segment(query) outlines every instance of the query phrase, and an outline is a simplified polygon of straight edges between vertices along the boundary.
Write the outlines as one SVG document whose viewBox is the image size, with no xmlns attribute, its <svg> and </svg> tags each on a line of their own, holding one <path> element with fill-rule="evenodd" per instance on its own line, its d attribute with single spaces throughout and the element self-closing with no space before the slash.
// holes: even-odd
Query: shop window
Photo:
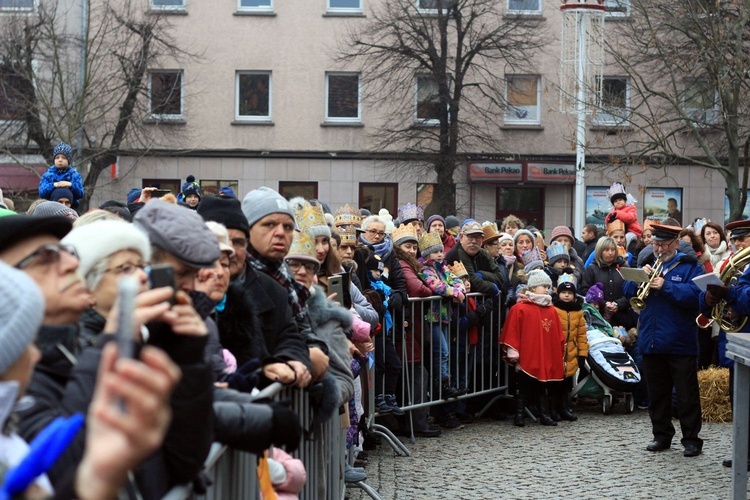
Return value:
<svg viewBox="0 0 750 500">
<path fill-rule="evenodd" d="M 509 215 L 514 215 L 523 221 L 525 225 L 532 225 L 541 230 L 544 230 L 544 188 L 519 188 L 498 186 L 496 192 L 496 218 L 499 226 L 502 219 Z"/>
<path fill-rule="evenodd" d="M 359 207 L 367 209 L 373 214 L 377 214 L 381 208 L 386 208 L 393 217 L 397 217 L 398 199 L 398 183 L 359 183 Z"/>
<path fill-rule="evenodd" d="M 279 193 L 288 200 L 297 197 L 302 197 L 307 200 L 318 198 L 318 182 L 312 182 L 280 181 L 279 184 Z"/>
</svg>

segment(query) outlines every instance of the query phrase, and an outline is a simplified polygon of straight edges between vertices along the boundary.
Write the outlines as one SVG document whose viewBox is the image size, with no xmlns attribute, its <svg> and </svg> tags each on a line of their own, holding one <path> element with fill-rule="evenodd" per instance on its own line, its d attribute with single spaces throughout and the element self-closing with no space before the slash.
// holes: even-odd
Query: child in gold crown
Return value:
<svg viewBox="0 0 750 500">
<path fill-rule="evenodd" d="M 419 260 L 423 267 L 419 273 L 420 277 L 431 290 L 436 295 L 462 302 L 465 298 L 465 288 L 461 281 L 453 275 L 444 263 L 444 249 L 441 236 L 438 232 L 424 233 L 419 240 L 419 248 L 422 256 Z M 432 333 L 433 371 L 433 378 L 438 378 L 436 373 L 439 369 L 439 377 L 442 389 L 442 398 L 450 398 L 457 397 L 467 391 L 461 391 L 451 385 L 449 367 L 448 327 L 450 320 L 450 302 L 435 300 L 425 319 L 431 325 Z"/>
</svg>

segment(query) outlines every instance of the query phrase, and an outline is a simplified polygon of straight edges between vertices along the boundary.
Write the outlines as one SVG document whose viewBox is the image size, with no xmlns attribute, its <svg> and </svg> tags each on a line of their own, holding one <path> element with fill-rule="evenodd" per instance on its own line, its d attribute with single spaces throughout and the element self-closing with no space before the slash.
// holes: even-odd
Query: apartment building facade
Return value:
<svg viewBox="0 0 750 500">
<path fill-rule="evenodd" d="M 177 131 L 172 140 L 154 147 L 147 155 L 120 156 L 116 169 L 99 179 L 93 204 L 112 198 L 123 199 L 130 188 L 155 185 L 176 191 L 189 174 L 200 180 L 206 193 L 225 185 L 231 186 L 240 195 L 265 184 L 288 196 L 301 195 L 326 201 L 334 210 L 346 203 L 376 211 L 384 206 L 392 212 L 407 202 L 428 203 L 435 177 L 403 163 L 396 167 L 372 152 L 372 132 L 385 119 L 379 104 L 362 101 L 360 72 L 336 61 L 339 44 L 347 43 L 347 30 L 372 20 L 372 11 L 388 0 L 146 0 L 150 15 L 167 16 L 176 43 L 193 55 L 176 60 L 164 59 L 149 71 L 149 105 L 153 114 L 144 126 Z M 560 23 L 562 19 L 558 3 L 547 0 L 498 0 L 498 9 L 536 19 L 554 40 L 535 56 L 533 72 L 505 76 L 509 86 L 505 93 L 511 105 L 497 131 L 504 151 L 486 152 L 491 161 L 468 161 L 455 174 L 458 216 L 494 221 L 512 212 L 541 228 L 572 224 L 575 176 L 575 116 L 559 112 Z M 602 223 L 600 215 L 610 207 L 602 191 L 614 180 L 624 181 L 641 206 L 640 215 L 665 215 L 668 199 L 675 200 L 685 225 L 696 216 L 724 220 L 724 180 L 717 174 L 693 165 L 656 170 L 638 167 L 613 169 L 588 167 L 586 174 L 587 221 Z M 617 132 L 618 117 L 601 114 L 587 122 L 589 140 L 605 140 Z M 612 108 L 628 107 L 628 79 L 605 72 L 603 84 L 617 101 Z M 622 22 L 628 18 L 628 0 L 605 0 L 610 9 L 604 24 Z M 415 120 L 424 107 L 425 85 L 417 76 L 403 84 L 414 88 Z M 435 0 L 413 0 L 418 8 L 429 11 Z"/>
</svg>

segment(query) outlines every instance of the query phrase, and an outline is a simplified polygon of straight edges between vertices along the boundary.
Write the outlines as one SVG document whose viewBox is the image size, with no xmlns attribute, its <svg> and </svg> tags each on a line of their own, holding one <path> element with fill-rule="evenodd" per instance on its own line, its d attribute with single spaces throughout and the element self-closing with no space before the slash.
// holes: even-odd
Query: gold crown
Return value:
<svg viewBox="0 0 750 500">
<path fill-rule="evenodd" d="M 415 242 L 419 241 L 418 240 L 416 229 L 413 224 L 402 224 L 391 232 L 391 237 L 394 243 L 394 244 L 398 245 L 405 242 L 410 240 Z"/>
<path fill-rule="evenodd" d="M 459 261 L 455 261 L 452 265 L 448 265 L 449 270 L 457 277 L 460 278 L 469 275 L 463 263 Z"/>
<path fill-rule="evenodd" d="M 339 226 L 350 225 L 361 226 L 361 212 L 357 209 L 346 204 L 337 210 L 335 214 L 334 222 L 334 226 Z"/>
<path fill-rule="evenodd" d="M 317 262 L 317 258 L 314 240 L 312 236 L 305 232 L 295 231 L 290 249 L 287 255 L 290 258 L 308 258 L 308 257 Z"/>
<path fill-rule="evenodd" d="M 443 246 L 441 235 L 436 231 L 428 233 L 423 233 L 419 241 L 419 248 L 420 252 L 425 253 L 425 251 L 437 246 Z"/>
<path fill-rule="evenodd" d="M 305 201 L 300 205 L 302 206 L 295 205 L 294 209 L 296 222 L 300 231 L 309 233 L 314 236 L 319 236 L 318 231 L 314 230 L 321 226 L 328 228 L 322 206 L 318 205 L 313 206 L 309 202 Z"/>
<path fill-rule="evenodd" d="M 609 236 L 615 231 L 620 230 L 625 231 L 625 225 L 621 220 L 617 219 L 610 223 L 607 223 L 606 228 L 607 235 Z"/>
<path fill-rule="evenodd" d="M 349 228 L 339 232 L 341 240 L 341 245 L 356 245 L 358 240 L 355 228 Z"/>
</svg>

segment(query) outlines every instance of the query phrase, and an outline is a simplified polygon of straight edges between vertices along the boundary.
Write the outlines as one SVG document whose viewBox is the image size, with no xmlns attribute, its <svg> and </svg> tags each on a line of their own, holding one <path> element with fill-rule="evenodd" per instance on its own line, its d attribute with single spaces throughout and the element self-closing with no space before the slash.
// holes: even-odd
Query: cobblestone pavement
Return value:
<svg viewBox="0 0 750 500">
<path fill-rule="evenodd" d="M 573 497 L 577 499 L 628 498 L 726 499 L 731 497 L 731 470 L 720 463 L 731 454 L 732 424 L 704 423 L 701 435 L 705 442 L 702 456 L 692 458 L 683 458 L 678 421 L 674 421 L 677 432 L 672 449 L 658 453 L 646 452 L 645 447 L 652 437 L 647 411 L 637 410 L 631 415 L 623 414 L 621 407 L 615 407 L 612 414 L 606 416 L 592 408 L 575 409 L 580 419 L 576 422 L 562 422 L 556 427 L 546 427 L 530 422 L 523 428 L 514 427 L 511 420 L 478 420 L 460 430 L 444 431 L 439 438 L 417 438 L 415 445 L 402 438 L 412 453 L 411 457 L 397 456 L 385 442 L 376 450 L 370 451 L 366 470 L 369 484 L 385 499 L 457 499 L 500 498 L 547 499 Z M 348 488 L 349 499 L 369 499 L 360 489 Z"/>
</svg>

